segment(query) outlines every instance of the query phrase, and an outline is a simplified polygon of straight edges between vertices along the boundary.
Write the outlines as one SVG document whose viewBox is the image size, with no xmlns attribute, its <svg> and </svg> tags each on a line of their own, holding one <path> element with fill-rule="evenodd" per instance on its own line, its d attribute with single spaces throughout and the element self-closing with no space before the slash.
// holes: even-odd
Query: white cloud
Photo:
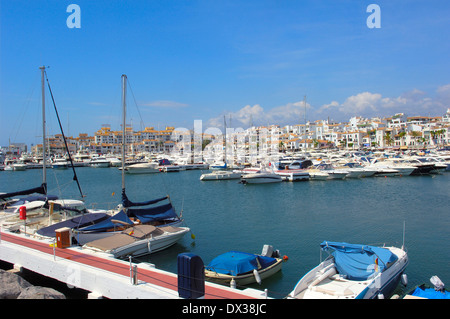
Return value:
<svg viewBox="0 0 450 319">
<path fill-rule="evenodd" d="M 428 96 L 426 92 L 416 89 L 404 93 L 397 97 L 384 97 L 378 93 L 364 92 L 348 97 L 344 102 L 340 103 L 336 101 L 332 101 L 331 103 L 322 105 L 317 111 L 318 115 L 330 114 L 336 118 L 340 116 L 342 120 L 346 120 L 342 117 L 357 116 L 371 117 L 378 116 L 387 116 L 402 112 L 409 116 L 420 115 L 429 115 L 432 111 L 433 115 L 438 115 L 442 114 L 450 104 L 450 85 L 439 86 L 436 91 L 437 95 L 435 98 Z"/>
<path fill-rule="evenodd" d="M 381 93 L 362 92 L 348 97 L 341 103 L 334 100 L 329 103 L 316 108 L 306 102 L 306 120 L 311 121 L 328 118 L 338 121 L 346 121 L 353 116 L 361 116 L 370 118 L 380 116 L 390 116 L 396 113 L 404 113 L 408 116 L 424 115 L 427 116 L 441 116 L 450 106 L 450 84 L 446 85 L 440 86 L 436 89 L 436 97 L 431 97 L 425 92 L 418 89 L 414 89 L 406 92 L 396 97 L 384 97 Z M 228 122 L 230 115 L 232 120 L 232 127 L 237 128 L 237 127 L 248 128 L 251 124 L 256 125 L 276 124 L 281 125 L 304 123 L 305 109 L 303 101 L 298 101 L 266 110 L 258 104 L 252 105 L 247 105 L 235 112 L 224 113 Z M 206 123 L 210 127 L 218 127 L 223 128 L 223 115 L 211 119 Z"/>
<path fill-rule="evenodd" d="M 231 125 L 235 128 L 239 127 L 246 128 L 252 125 L 260 126 L 261 125 L 280 124 L 281 125 L 294 123 L 297 124 L 303 121 L 303 117 L 305 113 L 304 101 L 298 101 L 300 102 L 289 103 L 285 105 L 279 106 L 266 111 L 258 104 L 252 105 L 247 105 L 235 112 L 231 112 L 225 113 L 227 122 L 231 118 Z M 223 115 L 211 119 L 206 123 L 210 127 L 219 127 L 223 128 Z M 310 104 L 306 102 L 306 108 L 309 109 L 311 108 Z"/>
<path fill-rule="evenodd" d="M 344 102 L 344 103 L 340 105 L 339 110 L 345 113 L 363 113 L 369 110 L 376 112 L 379 107 L 382 98 L 381 94 L 375 93 L 375 94 L 368 92 L 364 92 L 353 96 L 348 97 Z"/>
</svg>

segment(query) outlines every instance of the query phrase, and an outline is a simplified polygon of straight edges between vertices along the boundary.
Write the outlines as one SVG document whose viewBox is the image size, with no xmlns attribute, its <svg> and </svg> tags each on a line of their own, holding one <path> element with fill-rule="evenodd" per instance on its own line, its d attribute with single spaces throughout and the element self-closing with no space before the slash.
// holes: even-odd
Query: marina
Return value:
<svg viewBox="0 0 450 319">
<path fill-rule="evenodd" d="M 288 296 L 299 279 L 320 262 L 319 243 L 326 239 L 377 245 L 390 245 L 398 247 L 402 245 L 402 227 L 405 222 L 405 246 L 408 253 L 409 263 L 405 271 L 408 277 L 408 286 L 398 285 L 394 293 L 400 296 L 413 287 L 427 281 L 431 276 L 436 275 L 445 283 L 450 281 L 448 270 L 449 258 L 446 247 L 436 247 L 437 238 L 448 245 L 450 220 L 448 215 L 449 173 L 418 176 L 410 176 L 355 178 L 336 180 L 312 180 L 296 183 L 286 182 L 257 185 L 244 185 L 235 180 L 225 180 L 213 183 L 200 181 L 201 170 L 187 170 L 174 173 L 141 174 L 127 176 L 127 189 L 131 191 L 135 200 L 143 200 L 151 194 L 155 197 L 170 194 L 174 207 L 182 213 L 187 225 L 195 235 L 195 240 L 186 235 L 176 244 L 166 250 L 149 255 L 133 258 L 139 269 L 154 265 L 156 270 L 176 276 L 177 270 L 177 255 L 184 253 L 190 253 L 200 256 L 205 264 L 219 254 L 240 247 L 248 251 L 260 251 L 263 244 L 271 244 L 288 256 L 288 260 L 283 262 L 282 270 L 263 280 L 261 285 L 256 283 L 237 288 L 237 292 L 250 287 L 254 298 L 254 290 L 261 292 L 258 298 L 264 298 L 265 289 L 270 298 L 280 299 Z M 89 167 L 78 167 L 77 174 L 84 192 L 86 207 L 98 209 L 114 209 L 119 203 L 121 171 L 115 167 L 96 169 Z M 70 170 L 49 169 L 48 174 L 49 194 L 62 195 L 60 186 L 64 184 L 64 198 L 79 198 L 77 186 L 73 183 Z M 42 177 L 39 169 L 20 171 L 2 171 L 0 177 L 1 185 L 14 185 L 18 189 L 29 188 L 39 183 Z M 9 236 L 2 229 L 2 255 Z M 53 260 L 53 249 L 46 243 L 49 261 Z M 129 262 L 117 261 L 126 265 L 128 275 L 125 281 L 129 282 Z M 21 265 L 26 268 L 26 262 L 20 260 Z M 222 285 L 226 291 L 232 288 Z M 73 248 L 79 253 L 81 248 Z M 150 294 L 148 298 L 157 297 Z"/>
<path fill-rule="evenodd" d="M 249 314 L 273 317 L 281 315 L 284 303 L 303 310 L 302 299 L 389 299 L 448 298 L 450 281 L 450 94 L 449 61 L 450 1 L 377 2 L 347 1 L 82 1 L 75 3 L 1 1 L 0 17 L 2 65 L 1 69 L 0 194 L 0 299 L 82 299 L 131 299 L 156 299 L 150 313 L 173 311 L 187 315 Z M 209 304 L 212 299 L 220 299 L 219 306 Z M 107 307 L 117 316 L 119 307 Z M 277 303 L 273 312 L 264 306 Z M 181 312 L 174 299 L 184 304 Z M 120 307 L 129 316 L 130 307 Z M 170 300 L 166 308 L 161 299 Z"/>
</svg>

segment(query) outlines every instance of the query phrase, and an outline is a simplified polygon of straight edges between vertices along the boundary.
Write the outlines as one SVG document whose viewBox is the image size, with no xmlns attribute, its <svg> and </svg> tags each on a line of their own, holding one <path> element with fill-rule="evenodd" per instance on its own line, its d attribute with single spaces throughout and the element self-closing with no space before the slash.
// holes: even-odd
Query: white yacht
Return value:
<svg viewBox="0 0 450 319">
<path fill-rule="evenodd" d="M 55 158 L 52 163 L 52 168 L 55 169 L 67 169 L 69 167 L 69 163 L 66 159 L 62 158 Z"/>
<path fill-rule="evenodd" d="M 282 181 L 282 177 L 276 173 L 274 171 L 273 167 L 270 163 L 269 165 L 270 169 L 262 165 L 260 169 L 256 172 L 242 175 L 241 180 L 242 183 L 247 184 L 252 184 L 273 183 L 280 182 Z"/>
<path fill-rule="evenodd" d="M 207 173 L 203 174 L 200 176 L 200 180 L 204 181 L 221 180 L 225 180 L 240 179 L 241 177 L 241 173 L 232 171 L 224 171 L 220 170 L 218 171 L 212 171 L 211 173 Z"/>
<path fill-rule="evenodd" d="M 106 168 L 110 166 L 110 161 L 103 156 L 97 156 L 99 157 L 94 157 L 90 162 L 90 167 L 99 168 Z"/>
<path fill-rule="evenodd" d="M 125 168 L 125 172 L 129 174 L 142 174 L 155 173 L 159 173 L 160 169 L 159 164 L 154 162 L 150 163 L 146 162 L 147 163 L 138 163 L 126 166 Z"/>
</svg>

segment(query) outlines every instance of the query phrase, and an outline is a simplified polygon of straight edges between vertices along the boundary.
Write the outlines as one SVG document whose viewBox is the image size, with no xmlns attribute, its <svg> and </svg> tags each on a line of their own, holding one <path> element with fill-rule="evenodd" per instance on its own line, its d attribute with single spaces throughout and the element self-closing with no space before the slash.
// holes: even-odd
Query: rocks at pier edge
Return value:
<svg viewBox="0 0 450 319">
<path fill-rule="evenodd" d="M 44 287 L 34 286 L 24 279 L 17 274 L 0 269 L 0 299 L 66 299 L 63 294 L 51 288 Z"/>
</svg>

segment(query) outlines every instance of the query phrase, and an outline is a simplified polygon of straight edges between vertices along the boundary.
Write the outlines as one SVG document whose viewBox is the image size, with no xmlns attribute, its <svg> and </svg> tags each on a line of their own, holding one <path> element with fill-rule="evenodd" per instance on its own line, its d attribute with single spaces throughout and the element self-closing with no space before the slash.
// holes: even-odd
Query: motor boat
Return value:
<svg viewBox="0 0 450 319">
<path fill-rule="evenodd" d="M 416 167 L 407 163 L 403 163 L 399 161 L 396 159 L 388 159 L 384 161 L 375 161 L 368 167 L 371 167 L 375 169 L 381 168 L 382 170 L 381 171 L 381 175 L 383 175 L 383 169 L 388 169 L 388 170 L 392 169 L 398 171 L 398 176 L 407 176 L 411 175 L 416 168 Z M 375 174 L 378 174 L 380 171 L 379 171 Z"/>
<path fill-rule="evenodd" d="M 110 160 L 106 159 L 107 158 L 102 156 L 100 157 L 96 157 L 91 160 L 89 164 L 91 166 L 89 167 L 100 168 L 105 168 L 110 167 Z"/>
<path fill-rule="evenodd" d="M 318 169 L 314 169 L 310 168 L 311 169 L 307 169 L 307 171 L 310 177 L 310 180 L 328 180 L 330 176 L 328 173 Z"/>
<path fill-rule="evenodd" d="M 406 294 L 403 299 L 450 299 L 450 290 L 446 289 L 444 284 L 438 276 L 432 276 L 430 279 L 431 284 L 433 284 L 433 287 L 426 283 L 417 286 L 411 291 Z"/>
<path fill-rule="evenodd" d="M 67 169 L 69 166 L 69 162 L 65 159 L 61 158 L 57 158 L 53 160 L 52 164 L 52 168 L 55 169 Z"/>
<path fill-rule="evenodd" d="M 404 248 L 390 247 L 378 247 L 366 245 L 352 244 L 341 242 L 331 242 L 325 241 L 320 244 L 322 250 L 332 252 L 325 260 L 302 277 L 288 297 L 298 299 L 367 299 L 382 298 L 391 294 L 398 284 L 405 269 L 408 264 L 408 257 Z"/>
<path fill-rule="evenodd" d="M 251 284 L 256 282 L 261 283 L 262 280 L 272 275 L 281 270 L 283 260 L 280 256 L 278 251 L 273 251 L 273 247 L 269 245 L 264 245 L 261 255 L 237 251 L 231 251 L 220 255 L 213 259 L 205 268 L 205 277 L 207 280 L 229 285 L 230 285 L 233 280 L 235 285 L 244 285 Z"/>
<path fill-rule="evenodd" d="M 151 163 L 145 162 L 147 163 L 138 163 L 130 165 L 129 165 L 124 168 L 126 173 L 131 174 L 141 174 L 154 173 L 158 173 L 160 172 L 160 168 L 158 163 L 154 162 L 149 162 Z"/>
<path fill-rule="evenodd" d="M 340 170 L 334 169 L 332 165 L 330 164 L 322 163 L 315 166 L 315 167 L 323 172 L 328 174 L 327 180 L 328 179 L 343 179 L 347 176 L 348 172 L 349 171 L 344 170 Z"/>
<path fill-rule="evenodd" d="M 170 247 L 183 237 L 186 233 L 191 230 L 187 227 L 177 227 L 171 226 L 157 227 L 150 225 L 136 225 L 121 232 L 121 233 L 89 242 L 83 245 L 82 248 L 107 253 L 113 255 L 114 258 L 125 258 L 132 255 L 134 257 L 146 255 L 160 251 Z"/>
<path fill-rule="evenodd" d="M 350 171 L 360 172 L 358 173 L 360 173 L 359 177 L 362 178 L 366 177 L 370 177 L 374 176 L 377 171 L 376 169 L 371 169 L 367 167 L 365 167 L 358 163 L 351 162 L 344 164 L 342 167 Z M 351 178 L 353 176 L 347 176 L 347 178 Z"/>
<path fill-rule="evenodd" d="M 201 175 L 200 178 L 201 181 L 208 181 L 221 180 L 225 180 L 240 179 L 241 177 L 241 173 L 232 171 L 227 171 L 217 170 L 219 171 L 214 171 L 210 173 L 206 173 Z"/>
<path fill-rule="evenodd" d="M 241 182 L 245 184 L 256 184 L 282 182 L 282 177 L 276 173 L 267 171 L 268 172 L 262 172 L 246 174 L 241 177 Z"/>
<path fill-rule="evenodd" d="M 255 172 L 250 173 L 246 174 L 243 174 L 241 178 L 241 183 L 246 184 L 254 184 L 271 183 L 280 182 L 283 180 L 281 176 L 275 172 L 274 167 L 270 162 L 268 168 L 264 165 L 260 164 L 260 169 Z"/>
</svg>

